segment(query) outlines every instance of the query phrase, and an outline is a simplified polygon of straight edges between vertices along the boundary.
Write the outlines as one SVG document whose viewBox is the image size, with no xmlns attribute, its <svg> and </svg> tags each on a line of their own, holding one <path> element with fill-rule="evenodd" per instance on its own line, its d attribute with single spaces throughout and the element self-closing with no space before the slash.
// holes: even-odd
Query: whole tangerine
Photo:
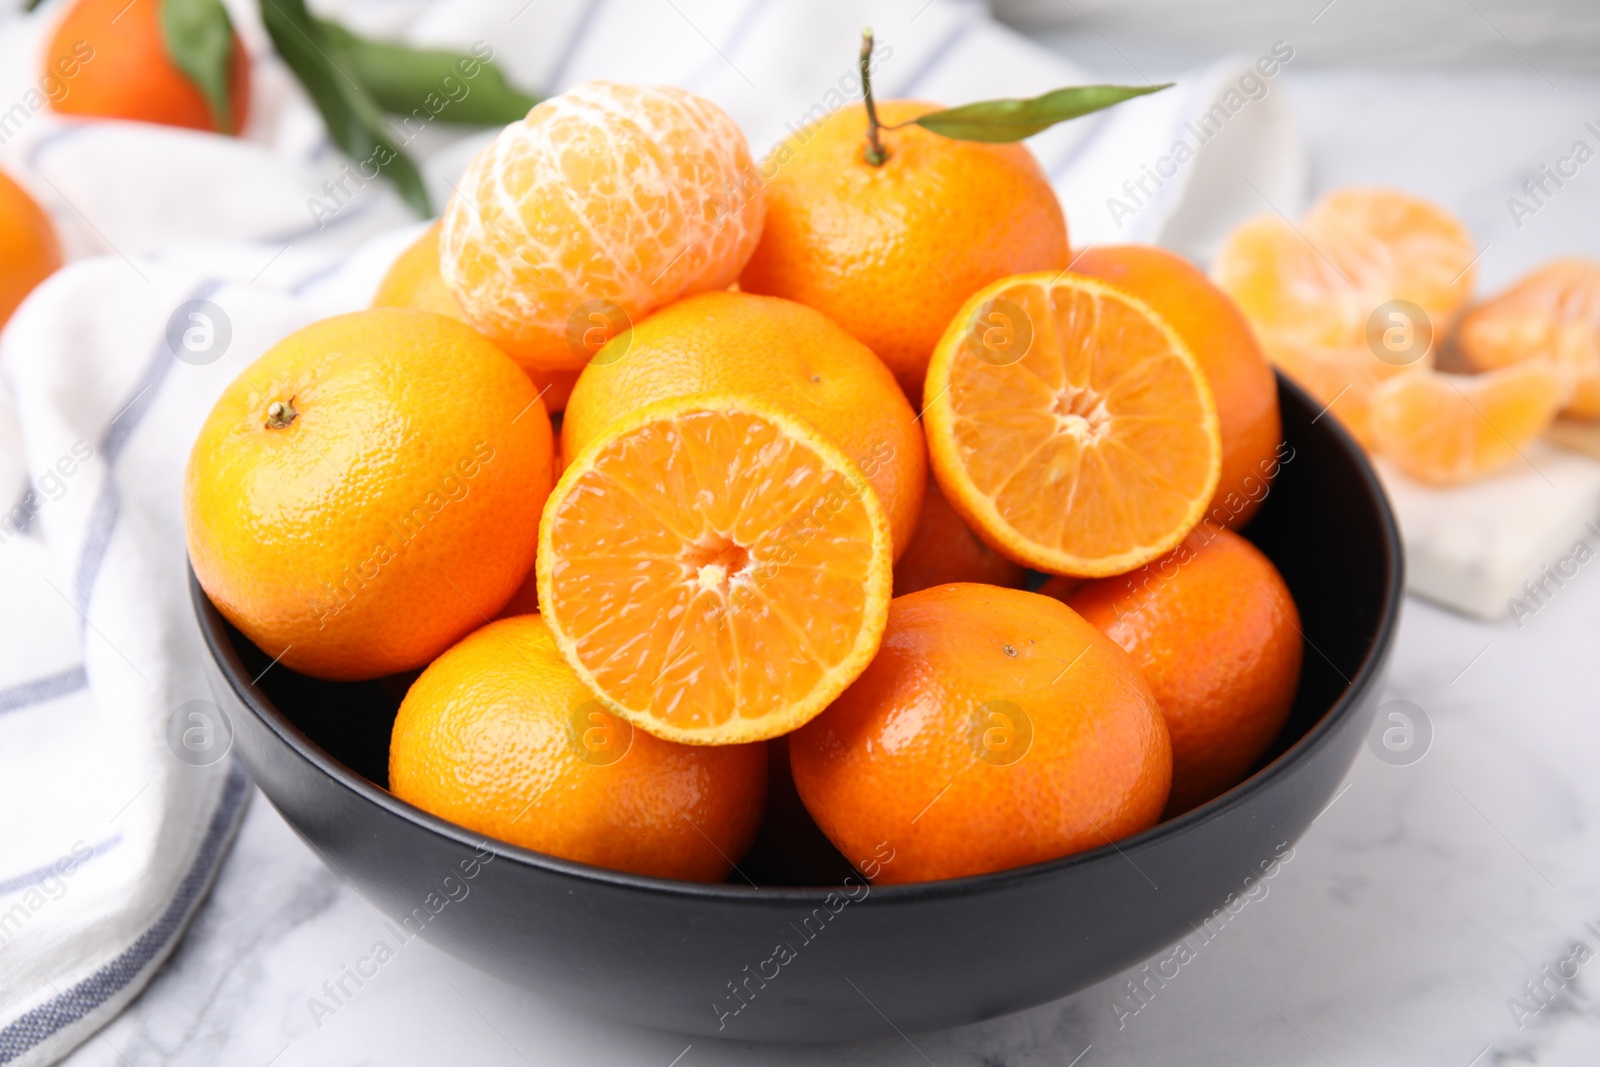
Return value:
<svg viewBox="0 0 1600 1067">
<path fill-rule="evenodd" d="M 57 235 L 49 217 L 25 190 L 0 170 L 0 262 L 5 265 L 0 271 L 0 325 L 4 324 L 29 292 L 62 265 L 61 251 Z"/>
<path fill-rule="evenodd" d="M 1054 192 L 1031 152 L 1022 144 L 992 144 L 949 139 L 913 125 L 881 133 L 887 158 L 880 166 L 869 163 L 865 154 L 868 123 L 864 104 L 844 108 L 782 141 L 765 161 L 767 216 L 759 244 L 739 280 L 742 290 L 785 297 L 819 309 L 872 349 L 892 369 L 912 403 L 920 408 L 928 360 L 951 319 L 974 292 L 1009 274 L 1065 269 L 1069 260 L 1067 224 Z M 934 104 L 912 101 L 883 101 L 876 105 L 880 121 L 894 126 L 936 109 Z"/>
<path fill-rule="evenodd" d="M 1163 712 L 1171 738 L 1174 776 L 1167 814 L 1177 815 L 1219 795 L 1244 778 L 1282 729 L 1294 700 L 1303 656 L 1299 614 L 1288 587 L 1271 561 L 1250 542 L 1226 529 L 1201 526 L 1169 555 L 1125 575 L 1088 582 L 1064 601 L 1126 651 L 1143 672 Z"/>
<path fill-rule="evenodd" d="M 930 478 L 923 499 L 922 509 L 912 540 L 895 566 L 894 593 L 897 597 L 934 586 L 960 582 L 972 582 L 1020 589 L 1026 578 L 1026 569 L 992 549 L 979 538 L 954 510 L 938 488 L 937 482 Z"/>
<path fill-rule="evenodd" d="M 651 876 L 709 882 L 722 881 L 749 846 L 761 821 L 766 792 L 767 756 L 764 744 L 692 746 L 656 739 L 605 709 L 562 658 L 547 626 L 537 614 L 496 621 L 467 636 L 432 663 L 409 689 L 393 725 L 388 784 L 396 796 L 446 820 L 513 844 L 578 862 Z"/>
<path fill-rule="evenodd" d="M 46 50 L 44 72 L 46 78 L 59 77 L 65 91 L 51 105 L 59 113 L 81 116 L 132 120 L 206 131 L 236 133 L 243 129 L 249 117 L 251 79 L 249 57 L 235 32 L 230 57 L 229 101 L 232 114 L 225 129 L 202 92 L 169 55 L 162 25 L 163 0 L 132 3 L 127 0 L 77 0 L 60 22 Z"/>
<path fill-rule="evenodd" d="M 371 309 L 325 319 L 289 335 L 243 371 L 223 392 L 199 432 L 188 461 L 184 502 L 189 557 L 199 581 L 217 608 L 255 644 L 288 667 L 323 679 L 370 679 L 423 665 L 497 612 L 533 567 L 540 511 L 552 483 L 550 422 L 528 378 L 497 348 L 459 320 L 406 309 Z"/>
<path fill-rule="evenodd" d="M 840 852 L 852 858 L 892 853 L 873 879 L 880 883 L 905 883 L 980 874 L 1048 860 L 1108 843 L 1154 825 L 1165 803 L 1171 778 L 1171 749 L 1161 712 L 1147 683 L 1125 653 L 1069 608 L 1039 594 L 975 584 L 953 584 L 927 589 L 892 600 L 885 638 L 873 663 L 827 710 L 789 737 L 794 781 L 809 812 Z"/>
</svg>

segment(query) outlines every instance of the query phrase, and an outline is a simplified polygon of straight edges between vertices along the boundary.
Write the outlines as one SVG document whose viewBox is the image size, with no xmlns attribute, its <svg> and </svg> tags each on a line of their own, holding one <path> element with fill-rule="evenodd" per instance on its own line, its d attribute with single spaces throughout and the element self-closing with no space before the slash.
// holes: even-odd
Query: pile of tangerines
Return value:
<svg viewBox="0 0 1600 1067">
<path fill-rule="evenodd" d="M 571 860 L 664 877 L 726 879 L 759 833 L 780 850 L 818 833 L 878 883 L 960 877 L 1040 861 L 1120 839 L 1217 796 L 1252 771 L 1283 726 L 1296 691 L 1303 648 L 1294 601 L 1271 563 L 1241 535 L 1285 459 L 1269 358 L 1300 379 L 1361 439 L 1422 478 L 1452 482 L 1493 469 L 1559 411 L 1600 412 L 1600 268 L 1558 262 L 1457 321 L 1471 287 L 1472 246 L 1460 224 L 1424 201 L 1376 189 L 1334 193 L 1296 227 L 1275 216 L 1242 225 L 1218 256 L 1215 285 L 1181 258 L 1148 246 L 1071 249 L 1060 204 L 1025 146 L 950 139 L 915 123 L 931 106 L 904 101 L 846 108 L 780 144 L 759 164 L 726 113 L 679 89 L 590 83 L 540 104 L 478 155 L 440 221 L 398 259 L 368 310 L 324 320 L 283 339 L 226 388 L 195 441 L 184 489 L 188 550 L 200 583 L 223 614 L 281 667 L 332 680 L 399 679 L 407 688 L 391 736 L 389 786 L 400 798 L 474 831 Z M 1 315 L 60 262 L 50 221 L 17 186 L 0 178 Z M 1420 358 L 1380 358 L 1369 311 L 1392 302 L 1430 333 Z M 1431 369 L 1447 329 L 1470 376 Z"/>
<path fill-rule="evenodd" d="M 229 385 L 199 433 L 185 480 L 188 547 L 196 576 L 221 612 L 282 667 L 329 679 L 370 679 L 414 671 L 393 727 L 388 787 L 402 799 L 480 833 L 573 860 L 671 878 L 723 880 L 753 842 L 767 808 L 803 811 L 843 856 L 891 883 L 947 878 L 1038 862 L 1116 840 L 1228 790 L 1268 749 L 1292 704 L 1302 657 L 1296 605 L 1272 563 L 1233 530 L 1250 519 L 1282 461 L 1275 380 L 1232 300 L 1179 257 L 1145 246 L 1071 252 L 1060 204 L 1025 146 L 950 139 L 907 123 L 931 107 L 904 101 L 844 109 L 755 162 L 738 127 L 712 103 L 677 89 L 590 82 L 537 106 L 474 159 L 444 215 L 390 270 L 371 309 L 318 322 L 282 340 Z"/>
<path fill-rule="evenodd" d="M 1467 309 L 1478 253 L 1461 223 L 1430 203 L 1387 190 L 1340 190 L 1295 224 L 1275 214 L 1240 225 L 1217 255 L 1213 283 L 1182 259 L 1149 246 L 1070 249 L 1065 218 L 1037 163 L 1022 144 L 956 140 L 917 125 L 931 105 L 865 100 L 795 134 L 757 164 L 735 123 L 710 102 L 678 90 L 591 82 L 537 106 L 475 159 L 442 219 L 396 261 L 370 309 L 317 323 L 280 341 L 224 391 L 194 444 L 184 492 L 188 547 L 197 578 L 226 618 L 283 667 L 326 679 L 397 679 L 408 687 L 392 732 L 389 786 L 402 799 L 478 832 L 573 860 L 664 877 L 725 879 L 759 833 L 769 856 L 819 834 L 877 882 L 909 882 L 1002 870 L 1111 842 L 1218 796 L 1267 753 L 1293 702 L 1302 656 L 1296 606 L 1274 566 L 1240 535 L 1284 461 L 1272 362 L 1297 379 L 1361 441 L 1419 479 L 1449 485 L 1504 467 L 1559 414 L 1600 417 L 1600 263 L 1556 260 L 1490 301 Z M 113 35 L 121 0 L 80 0 L 58 26 L 44 66 L 74 80 L 57 111 L 219 130 L 244 124 L 249 70 L 235 40 L 229 124 L 165 52 L 154 4 Z M 0 173 L 0 323 L 62 259 L 48 215 Z M 91 38 L 94 65 L 68 66 Z"/>
</svg>

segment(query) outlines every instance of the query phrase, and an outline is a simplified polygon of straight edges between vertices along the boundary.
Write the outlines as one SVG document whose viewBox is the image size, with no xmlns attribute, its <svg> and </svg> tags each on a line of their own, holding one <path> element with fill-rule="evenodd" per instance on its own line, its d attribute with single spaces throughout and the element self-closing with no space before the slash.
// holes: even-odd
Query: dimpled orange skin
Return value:
<svg viewBox="0 0 1600 1067">
<path fill-rule="evenodd" d="M 1303 657 L 1299 615 L 1291 594 L 1273 564 L 1249 542 L 1227 530 L 1201 526 L 1173 553 L 1130 574 L 1088 582 L 1065 601 L 1125 650 L 1144 673 L 1164 713 L 1171 737 L 1174 769 L 1168 815 L 1184 812 L 1226 791 L 1245 776 L 1281 730 L 1294 699 Z"/>
<path fill-rule="evenodd" d="M 618 319 L 635 322 L 677 298 L 732 285 L 754 249 L 765 213 L 766 193 L 740 128 L 715 103 L 675 87 L 591 81 L 535 105 L 523 120 L 509 125 L 469 165 L 443 215 L 442 275 L 470 320 L 523 365 L 548 370 L 580 370 L 594 350 L 583 339 L 603 323 L 609 338 Z"/>
<path fill-rule="evenodd" d="M 188 550 L 196 575 L 217 608 L 263 651 L 303 674 L 338 680 L 368 679 L 423 665 L 500 609 L 532 567 L 540 512 L 552 480 L 552 436 L 548 417 L 524 373 L 481 335 L 454 319 L 406 309 L 371 309 L 322 320 L 286 337 L 247 368 L 225 389 L 203 425 L 190 454 L 184 500 Z M 268 426 L 273 402 L 293 404 L 288 425 Z"/>
<path fill-rule="evenodd" d="M 380 283 L 372 301 L 373 307 L 407 307 L 452 317 L 471 325 L 454 296 L 445 285 L 440 274 L 439 235 L 442 223 L 437 219 L 395 261 Z M 524 370 L 540 392 L 547 411 L 552 414 L 562 411 L 577 379 L 578 371 L 541 371 L 524 365 Z"/>
<path fill-rule="evenodd" d="M 0 170 L 0 266 L 0 325 L 4 324 L 27 294 L 61 265 L 61 249 L 50 219 L 29 194 Z"/>
<path fill-rule="evenodd" d="M 1063 604 L 1036 594 L 975 584 L 951 584 L 894 599 L 880 652 L 865 672 L 831 707 L 789 737 L 795 784 L 816 822 L 845 856 L 872 856 L 885 842 L 894 854 L 872 880 L 897 884 L 973 875 L 1045 861 L 1117 840 L 1155 824 L 1166 801 L 1171 772 L 1170 746 L 1163 719 L 1148 685 L 1124 652 Z M 996 700 L 1010 702 L 1032 726 L 1032 743 L 1010 764 L 979 759 L 989 729 L 1002 724 L 983 716 Z"/>
<path fill-rule="evenodd" d="M 63 17 L 45 54 L 42 75 L 61 78 L 66 94 L 51 104 L 61 114 L 132 120 L 206 131 L 217 131 L 218 126 L 205 97 L 167 53 L 161 25 L 161 0 L 130 3 L 126 0 L 78 0 Z M 248 118 L 251 82 L 249 57 L 235 33 L 232 49 L 230 95 L 234 125 L 230 133 L 243 129 Z"/>
<path fill-rule="evenodd" d="M 1212 519 L 1237 530 L 1257 512 L 1278 466 L 1274 456 L 1282 438 L 1275 375 L 1250 326 L 1237 305 L 1199 270 L 1182 257 L 1154 246 L 1092 246 L 1074 256 L 1072 270 L 1108 281 L 1135 294 L 1158 313 L 1186 343 L 1206 375 L 1216 405 L 1222 445 L 1222 466 L 1217 489 L 1206 514 Z"/>
<path fill-rule="evenodd" d="M 934 586 L 958 582 L 973 582 L 1012 588 L 1022 587 L 1027 569 L 996 552 L 977 537 L 948 503 L 931 478 L 927 486 L 915 534 L 895 568 L 894 593 L 896 597 Z"/>
<path fill-rule="evenodd" d="M 410 688 L 395 719 L 390 749 L 390 790 L 403 800 L 466 828 L 526 848 L 587 864 L 651 876 L 707 882 L 721 881 L 753 841 L 765 804 L 767 765 L 765 744 L 690 746 L 659 740 L 605 712 L 562 658 L 542 618 L 528 615 L 495 622 L 474 632 L 439 657 Z"/>
<path fill-rule="evenodd" d="M 743 394 L 764 401 L 813 425 L 858 464 L 879 496 L 890 522 L 896 557 L 905 549 L 915 528 L 927 478 L 926 451 L 920 423 L 886 367 L 868 349 L 819 312 L 791 301 L 737 292 L 716 292 L 690 297 L 668 306 L 613 340 L 582 373 L 565 412 L 561 433 L 563 455 L 574 456 L 625 414 L 658 400 L 707 393 Z"/>
<path fill-rule="evenodd" d="M 914 126 L 881 134 L 889 159 L 880 167 L 865 162 L 866 114 L 862 104 L 845 108 L 783 141 L 762 165 L 769 174 L 767 219 L 759 243 L 739 282 L 743 290 L 786 297 L 819 309 L 872 349 L 891 368 L 912 403 L 920 407 L 927 362 L 947 325 L 969 296 L 986 285 L 1011 274 L 1063 269 L 1069 261 L 1067 224 L 1054 192 L 1030 151 L 1021 144 L 986 144 L 948 139 Z M 936 104 L 887 100 L 876 105 L 881 123 L 895 125 L 937 108 Z"/>
</svg>

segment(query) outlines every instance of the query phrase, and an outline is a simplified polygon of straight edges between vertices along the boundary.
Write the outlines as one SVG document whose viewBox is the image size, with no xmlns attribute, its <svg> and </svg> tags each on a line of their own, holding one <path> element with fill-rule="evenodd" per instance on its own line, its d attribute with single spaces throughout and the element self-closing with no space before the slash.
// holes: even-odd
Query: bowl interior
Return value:
<svg viewBox="0 0 1600 1067">
<path fill-rule="evenodd" d="M 1222 796 L 1145 834 L 1174 831 L 1224 804 L 1308 735 L 1371 665 L 1394 623 L 1400 597 L 1400 543 L 1386 499 L 1358 447 L 1301 390 L 1279 377 L 1285 437 L 1277 475 L 1258 513 L 1242 532 L 1275 563 L 1293 593 L 1301 615 L 1305 645 L 1301 680 L 1286 726 L 1247 780 Z M 355 684 L 312 679 L 277 664 L 212 611 L 203 611 L 201 626 L 233 647 L 246 682 L 259 676 L 260 712 L 286 726 L 290 744 L 310 743 L 354 775 L 386 790 L 389 736 L 399 703 L 417 672 Z M 760 842 L 740 867 L 761 886 L 835 886 L 850 867 L 817 833 L 792 847 L 786 863 L 771 863 Z M 402 803 L 385 795 L 389 806 Z"/>
</svg>

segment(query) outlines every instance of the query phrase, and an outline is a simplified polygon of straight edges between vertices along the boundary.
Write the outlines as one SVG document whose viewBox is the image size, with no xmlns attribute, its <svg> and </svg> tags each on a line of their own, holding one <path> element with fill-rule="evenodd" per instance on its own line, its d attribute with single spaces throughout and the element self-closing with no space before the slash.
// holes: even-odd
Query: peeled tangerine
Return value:
<svg viewBox="0 0 1600 1067">
<path fill-rule="evenodd" d="M 1475 369 L 1492 370 L 1535 358 L 1548 358 L 1572 375 L 1573 393 L 1564 410 L 1583 418 L 1600 418 L 1600 261 L 1573 258 L 1553 260 L 1529 274 L 1505 292 L 1467 312 L 1459 330 L 1458 345 L 1463 358 Z"/>
<path fill-rule="evenodd" d="M 1476 248 L 1463 224 L 1439 206 L 1394 190 L 1350 188 L 1329 193 L 1296 225 L 1275 214 L 1248 220 L 1230 234 L 1214 263 L 1216 282 L 1240 304 L 1270 358 L 1337 416 L 1358 440 L 1370 445 L 1370 401 L 1377 386 L 1410 368 L 1432 365 L 1434 355 L 1471 292 Z"/>
<path fill-rule="evenodd" d="M 692 293 L 728 288 L 757 247 L 765 211 L 765 194 L 743 134 L 728 115 L 709 101 L 677 88 L 596 82 L 575 87 L 534 107 L 522 121 L 510 125 L 472 161 L 443 216 L 441 271 L 469 319 L 528 370 L 578 370 L 611 337 L 654 309 Z"/>
<path fill-rule="evenodd" d="M 1567 375 L 1544 360 L 1533 360 L 1478 375 L 1454 375 L 1421 369 L 1392 379 L 1373 393 L 1371 411 L 1371 433 L 1377 448 L 1407 474 L 1420 481 L 1443 486 L 1463 483 L 1509 466 L 1523 455 L 1521 450 L 1549 427 L 1569 392 Z"/>
</svg>

